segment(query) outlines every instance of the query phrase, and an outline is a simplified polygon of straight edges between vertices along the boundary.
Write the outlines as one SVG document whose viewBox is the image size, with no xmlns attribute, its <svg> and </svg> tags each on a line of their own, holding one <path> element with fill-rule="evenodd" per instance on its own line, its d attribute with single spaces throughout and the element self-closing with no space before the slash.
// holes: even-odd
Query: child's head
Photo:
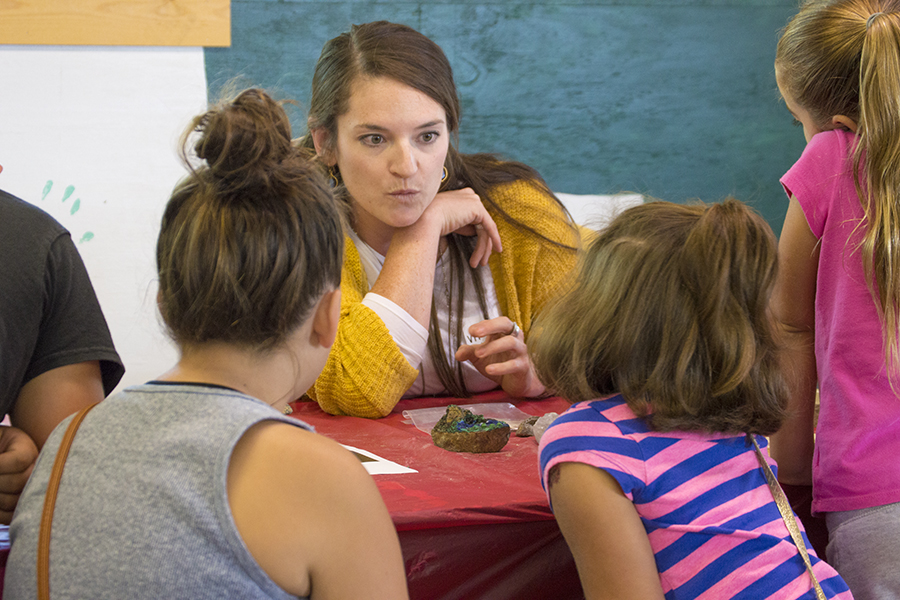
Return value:
<svg viewBox="0 0 900 600">
<path fill-rule="evenodd" d="M 817 132 L 842 127 L 855 131 L 858 140 L 853 156 L 853 174 L 858 196 L 865 213 L 865 235 L 858 245 L 866 281 L 883 323 L 885 355 L 893 379 L 900 371 L 900 282 L 896 266 L 900 261 L 900 159 L 900 0 L 815 0 L 804 4 L 785 29 L 778 45 L 775 66 L 779 88 L 789 108 L 803 123 L 807 141 Z"/>
<path fill-rule="evenodd" d="M 182 348 L 216 341 L 263 352 L 277 347 L 307 319 L 322 295 L 339 286 L 343 247 L 343 236 L 338 212 L 324 177 L 291 142 L 291 125 L 282 107 L 261 90 L 251 89 L 195 118 L 183 137 L 183 152 L 187 158 L 189 138 L 197 138 L 192 150 L 202 162 L 175 189 L 164 213 L 157 248 L 159 279 L 159 309 L 171 336 Z"/>
<path fill-rule="evenodd" d="M 864 55 L 874 57 L 881 55 L 881 48 L 895 47 L 889 54 L 897 55 L 896 48 L 900 41 L 897 37 L 900 23 L 900 0 L 814 0 L 803 4 L 800 11 L 786 26 L 778 43 L 775 64 L 779 87 L 809 114 L 819 131 L 831 129 L 833 116 L 844 115 L 858 124 L 866 111 L 860 104 L 860 85 L 866 85 L 866 76 L 900 78 L 900 73 L 881 63 L 880 73 L 861 73 L 861 64 L 867 64 L 873 69 L 887 57 L 866 62 Z M 890 104 L 896 107 L 898 100 L 894 99 Z"/>
<path fill-rule="evenodd" d="M 539 377 L 550 389 L 574 402 L 621 393 L 638 416 L 650 414 L 654 429 L 771 433 L 777 430 L 784 416 L 785 389 L 779 368 L 777 335 L 767 306 L 776 273 L 776 242 L 768 224 L 757 214 L 735 199 L 707 206 L 652 202 L 625 211 L 591 242 L 581 258 L 574 287 L 541 315 L 528 345 Z"/>
</svg>

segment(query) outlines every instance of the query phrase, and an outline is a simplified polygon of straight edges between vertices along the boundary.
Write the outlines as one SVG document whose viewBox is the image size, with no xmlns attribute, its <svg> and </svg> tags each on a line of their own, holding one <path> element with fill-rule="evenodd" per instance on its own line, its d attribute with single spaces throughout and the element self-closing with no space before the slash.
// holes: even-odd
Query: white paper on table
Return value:
<svg viewBox="0 0 900 600">
<path fill-rule="evenodd" d="M 417 473 L 417 471 L 384 458 L 367 451 L 350 446 L 342 445 L 347 449 L 356 455 L 360 460 L 370 475 L 391 474 Z"/>
</svg>

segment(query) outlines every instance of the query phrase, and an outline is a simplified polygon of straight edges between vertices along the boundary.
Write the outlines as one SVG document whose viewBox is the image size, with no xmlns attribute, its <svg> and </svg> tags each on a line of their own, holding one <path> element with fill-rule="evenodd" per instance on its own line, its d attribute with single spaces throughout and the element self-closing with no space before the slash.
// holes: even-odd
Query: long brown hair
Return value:
<svg viewBox="0 0 900 600">
<path fill-rule="evenodd" d="M 647 417 L 654 430 L 693 430 L 771 434 L 778 429 L 785 415 L 787 393 L 780 365 L 780 344 L 768 304 L 776 274 L 776 243 L 772 231 L 762 217 L 737 200 L 729 199 L 720 204 L 689 206 L 656 201 L 626 210 L 593 240 L 581 258 L 574 287 L 538 317 L 528 347 L 538 376 L 549 389 L 574 402 L 621 393 L 635 414 Z"/>
<path fill-rule="evenodd" d="M 776 57 L 780 80 L 800 106 L 809 112 L 821 129 L 827 129 L 833 115 L 844 115 L 856 121 L 858 139 L 854 156 L 854 177 L 859 198 L 864 211 L 864 235 L 859 247 L 867 284 L 882 319 L 885 342 L 885 355 L 892 378 L 900 371 L 900 223 L 900 0 L 826 0 L 805 3 L 783 32 L 778 45 Z"/>
<path fill-rule="evenodd" d="M 445 191 L 471 187 L 487 206 L 513 225 L 556 246 L 569 248 L 514 219 L 493 200 L 490 189 L 499 184 L 522 180 L 530 182 L 552 197 L 568 216 L 568 211 L 552 193 L 538 172 L 523 163 L 503 160 L 492 154 L 462 154 L 457 150 L 460 104 L 451 66 L 441 48 L 426 36 L 407 26 L 382 20 L 355 26 L 325 44 L 314 71 L 308 121 L 310 131 L 320 129 L 326 131 L 326 151 L 333 150 L 337 134 L 337 118 L 348 110 L 351 85 L 360 76 L 391 78 L 426 94 L 444 109 L 451 138 L 445 164 L 448 174 L 439 191 Z M 448 331 L 452 348 L 462 340 L 462 302 L 466 269 L 471 269 L 466 259 L 474 249 L 474 238 L 451 234 L 447 236 L 451 269 L 450 288 L 454 293 L 450 301 L 451 315 L 456 310 L 455 331 Z M 448 358 L 443 350 L 433 302 L 429 332 L 429 352 L 443 386 L 452 396 L 465 397 L 470 395 L 464 384 L 461 367 L 452 356 Z M 487 319 L 486 300 L 480 277 L 473 274 L 472 280 L 483 312 Z M 308 134 L 299 141 L 311 154 L 315 153 L 312 135 Z M 347 192 L 335 171 L 339 182 L 335 194 L 348 202 Z"/>
<path fill-rule="evenodd" d="M 260 90 L 250 89 L 195 118 L 182 137 L 182 155 L 190 173 L 175 189 L 164 213 L 157 248 L 159 280 L 159 310 L 172 338 L 182 347 L 210 342 L 223 342 L 262 351 L 274 348 L 304 322 L 322 294 L 339 286 L 344 237 L 335 201 L 321 171 L 306 158 L 304 152 L 292 145 L 289 121 L 281 105 Z M 202 163 L 195 167 L 188 158 L 191 146 Z"/>
</svg>

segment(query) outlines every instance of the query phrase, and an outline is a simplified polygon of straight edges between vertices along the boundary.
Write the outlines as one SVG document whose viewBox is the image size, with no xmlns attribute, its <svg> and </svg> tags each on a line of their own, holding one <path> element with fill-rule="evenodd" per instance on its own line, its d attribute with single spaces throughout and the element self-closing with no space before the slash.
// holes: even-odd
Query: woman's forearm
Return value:
<svg viewBox="0 0 900 600">
<path fill-rule="evenodd" d="M 410 316 L 427 329 L 429 323 L 436 264 L 441 238 L 439 232 L 422 220 L 411 226 L 395 230 L 381 273 L 371 287 L 370 291 L 390 300 L 407 312 Z"/>
</svg>

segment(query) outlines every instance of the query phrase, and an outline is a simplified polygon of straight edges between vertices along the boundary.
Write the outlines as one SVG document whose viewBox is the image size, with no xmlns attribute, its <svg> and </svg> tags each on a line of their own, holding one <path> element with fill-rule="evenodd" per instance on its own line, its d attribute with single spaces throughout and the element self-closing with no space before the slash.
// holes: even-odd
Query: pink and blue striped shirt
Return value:
<svg viewBox="0 0 900 600">
<path fill-rule="evenodd" d="M 633 502 L 650 539 L 666 599 L 815 599 L 810 577 L 782 519 L 753 448 L 744 435 L 712 434 L 697 432 L 655 432 L 629 409 L 620 395 L 607 399 L 575 404 L 552 424 L 540 441 L 540 468 L 545 491 L 551 467 L 564 462 L 581 462 L 604 470 L 617 480 L 626 496 Z M 806 539 L 815 572 L 827 598 L 852 599 L 847 586 L 834 569 L 815 555 Z M 757 441 L 764 450 L 768 442 L 758 435 Z M 771 466 L 775 465 L 763 450 Z"/>
</svg>

